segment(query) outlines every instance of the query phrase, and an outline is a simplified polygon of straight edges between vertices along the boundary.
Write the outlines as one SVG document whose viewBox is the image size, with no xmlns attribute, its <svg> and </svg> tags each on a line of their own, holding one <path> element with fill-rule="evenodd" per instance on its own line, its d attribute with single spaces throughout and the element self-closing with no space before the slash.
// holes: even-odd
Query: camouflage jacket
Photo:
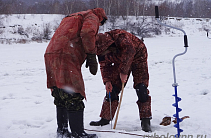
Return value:
<svg viewBox="0 0 211 138">
<path fill-rule="evenodd" d="M 84 84 L 81 72 L 81 67 L 86 58 L 86 53 L 96 53 L 96 49 L 95 45 L 96 37 L 99 27 L 101 21 L 105 18 L 107 19 L 106 15 L 104 10 L 100 8 L 84 11 L 72 14 L 64 18 L 61 22 L 59 26 L 53 36 L 46 50 L 44 57 L 45 57 L 45 61 L 47 77 L 47 88 L 51 88 L 56 85 L 59 88 L 70 87 L 73 91 L 77 93 L 81 93 L 81 95 L 85 97 L 85 91 Z"/>
<path fill-rule="evenodd" d="M 96 43 L 97 47 L 97 51 L 100 64 L 101 72 L 104 84 L 108 81 L 111 81 L 112 83 L 117 85 L 121 87 L 120 83 L 121 83 L 119 76 L 120 73 L 127 74 L 129 75 L 131 71 L 132 71 L 134 79 L 134 86 L 139 83 L 144 83 L 147 87 L 149 78 L 147 60 L 147 50 L 144 43 L 138 38 L 130 33 L 127 32 L 123 30 L 117 29 L 105 33 L 103 34 L 98 34 Z"/>
</svg>

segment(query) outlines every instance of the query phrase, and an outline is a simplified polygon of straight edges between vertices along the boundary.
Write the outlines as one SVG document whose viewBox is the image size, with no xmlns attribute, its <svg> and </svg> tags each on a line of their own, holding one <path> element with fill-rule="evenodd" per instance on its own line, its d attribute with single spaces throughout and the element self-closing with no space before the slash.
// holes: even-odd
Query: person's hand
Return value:
<svg viewBox="0 0 211 138">
<path fill-rule="evenodd" d="M 111 82 L 109 81 L 110 82 L 106 82 L 106 90 L 109 95 L 109 93 L 110 91 L 111 93 L 113 88 Z"/>
<path fill-rule="evenodd" d="M 85 67 L 88 68 L 89 66 L 89 70 L 91 74 L 96 75 L 98 68 L 98 64 L 96 60 L 96 55 L 94 54 L 87 54 L 86 63 Z"/>
<path fill-rule="evenodd" d="M 120 73 L 120 78 L 123 83 L 125 83 L 127 80 L 128 75 L 127 75 Z"/>
</svg>

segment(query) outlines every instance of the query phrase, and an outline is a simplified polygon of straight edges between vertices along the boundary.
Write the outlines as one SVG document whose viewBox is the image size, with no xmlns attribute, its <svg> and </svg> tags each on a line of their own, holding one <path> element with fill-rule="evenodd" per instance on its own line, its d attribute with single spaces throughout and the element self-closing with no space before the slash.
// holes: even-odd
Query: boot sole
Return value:
<svg viewBox="0 0 211 138">
<path fill-rule="evenodd" d="M 90 126 L 104 126 L 109 124 L 110 123 L 104 124 L 91 124 L 90 122 Z"/>
</svg>

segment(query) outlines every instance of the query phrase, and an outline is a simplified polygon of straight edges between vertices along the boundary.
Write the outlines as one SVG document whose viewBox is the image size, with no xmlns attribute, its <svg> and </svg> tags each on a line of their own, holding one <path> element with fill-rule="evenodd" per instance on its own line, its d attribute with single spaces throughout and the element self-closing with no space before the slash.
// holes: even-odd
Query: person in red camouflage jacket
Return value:
<svg viewBox="0 0 211 138">
<path fill-rule="evenodd" d="M 126 84 L 131 71 L 133 76 L 134 86 L 133 86 L 136 91 L 138 98 L 137 104 L 139 109 L 139 114 L 141 122 L 141 126 L 143 131 L 150 132 L 151 130 L 150 124 L 150 120 L 152 116 L 151 111 L 151 97 L 149 94 L 149 90 L 147 89 L 149 81 L 147 57 L 148 56 L 146 47 L 142 40 L 131 34 L 123 30 L 117 29 L 101 34 L 103 33 L 97 34 L 97 40 L 96 42 L 98 59 L 100 64 L 101 73 L 103 81 L 106 87 L 106 95 L 104 99 L 100 115 L 101 119 L 100 121 L 94 121 L 90 122 L 90 126 L 101 126 L 109 124 L 110 120 L 112 120 L 115 114 L 118 104 L 119 98 L 118 96 L 121 90 L 123 81 Z M 112 116 L 110 114 L 109 91 L 111 95 L 111 106 Z"/>
<path fill-rule="evenodd" d="M 96 134 L 88 134 L 84 132 L 83 121 L 84 104 L 82 100 L 86 98 L 84 84 L 81 72 L 81 67 L 86 59 L 86 67 L 89 67 L 90 72 L 94 75 L 97 73 L 97 69 L 98 65 L 96 59 L 96 55 L 97 49 L 95 45 L 96 38 L 97 32 L 98 34 L 99 25 L 103 25 L 107 18 L 105 12 L 102 8 L 95 8 L 95 9 L 74 13 L 64 18 L 61 22 L 59 26 L 53 36 L 47 48 L 44 56 L 45 60 L 46 69 L 47 77 L 47 88 L 51 89 L 57 111 L 57 122 L 58 126 L 57 131 L 57 137 L 61 137 L 66 136 L 66 137 L 83 138 L 97 138 Z M 68 128 L 68 119 L 70 127 L 72 133 L 69 133 Z"/>
</svg>

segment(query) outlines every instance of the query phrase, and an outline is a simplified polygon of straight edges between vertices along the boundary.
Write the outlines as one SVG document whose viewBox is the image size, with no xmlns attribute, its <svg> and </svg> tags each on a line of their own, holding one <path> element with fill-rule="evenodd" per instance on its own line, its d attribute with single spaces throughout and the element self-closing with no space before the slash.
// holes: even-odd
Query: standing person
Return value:
<svg viewBox="0 0 211 138">
<path fill-rule="evenodd" d="M 143 41 L 139 39 L 135 36 L 123 30 L 116 29 L 106 33 L 102 34 L 98 34 L 96 43 L 102 78 L 106 88 L 106 95 L 104 99 L 100 115 L 101 119 L 102 120 L 89 122 L 91 126 L 101 126 L 109 124 L 110 120 L 112 120 L 115 114 L 119 102 L 119 94 L 121 90 L 123 81 L 126 84 L 129 76 L 132 71 L 133 78 L 134 86 L 133 86 L 136 91 L 138 98 L 137 104 L 139 109 L 139 114 L 141 122 L 141 126 L 143 131 L 150 132 L 151 130 L 150 124 L 151 114 L 151 96 L 149 96 L 149 92 L 147 88 L 148 87 L 149 79 L 147 59 L 147 50 Z M 109 91 L 111 95 L 111 106 L 112 116 L 110 114 Z"/>
<path fill-rule="evenodd" d="M 99 25 L 103 25 L 107 18 L 105 12 L 102 8 L 96 8 L 90 10 L 74 13 L 64 18 L 61 22 L 58 28 L 52 38 L 46 50 L 44 57 L 45 57 L 45 61 L 47 77 L 47 88 L 51 89 L 57 111 L 57 137 L 62 137 L 64 136 L 74 138 L 97 138 L 96 134 L 88 134 L 84 132 L 83 115 L 84 109 L 85 107 L 82 99 L 86 98 L 84 84 L 81 71 L 81 67 L 86 59 L 86 67 L 89 67 L 91 74 L 96 75 L 98 65 L 96 59 L 96 54 L 97 50 L 95 46 L 96 37 L 99 27 Z M 69 121 L 70 129 L 72 133 L 69 133 L 68 128 L 68 119 Z"/>
</svg>

